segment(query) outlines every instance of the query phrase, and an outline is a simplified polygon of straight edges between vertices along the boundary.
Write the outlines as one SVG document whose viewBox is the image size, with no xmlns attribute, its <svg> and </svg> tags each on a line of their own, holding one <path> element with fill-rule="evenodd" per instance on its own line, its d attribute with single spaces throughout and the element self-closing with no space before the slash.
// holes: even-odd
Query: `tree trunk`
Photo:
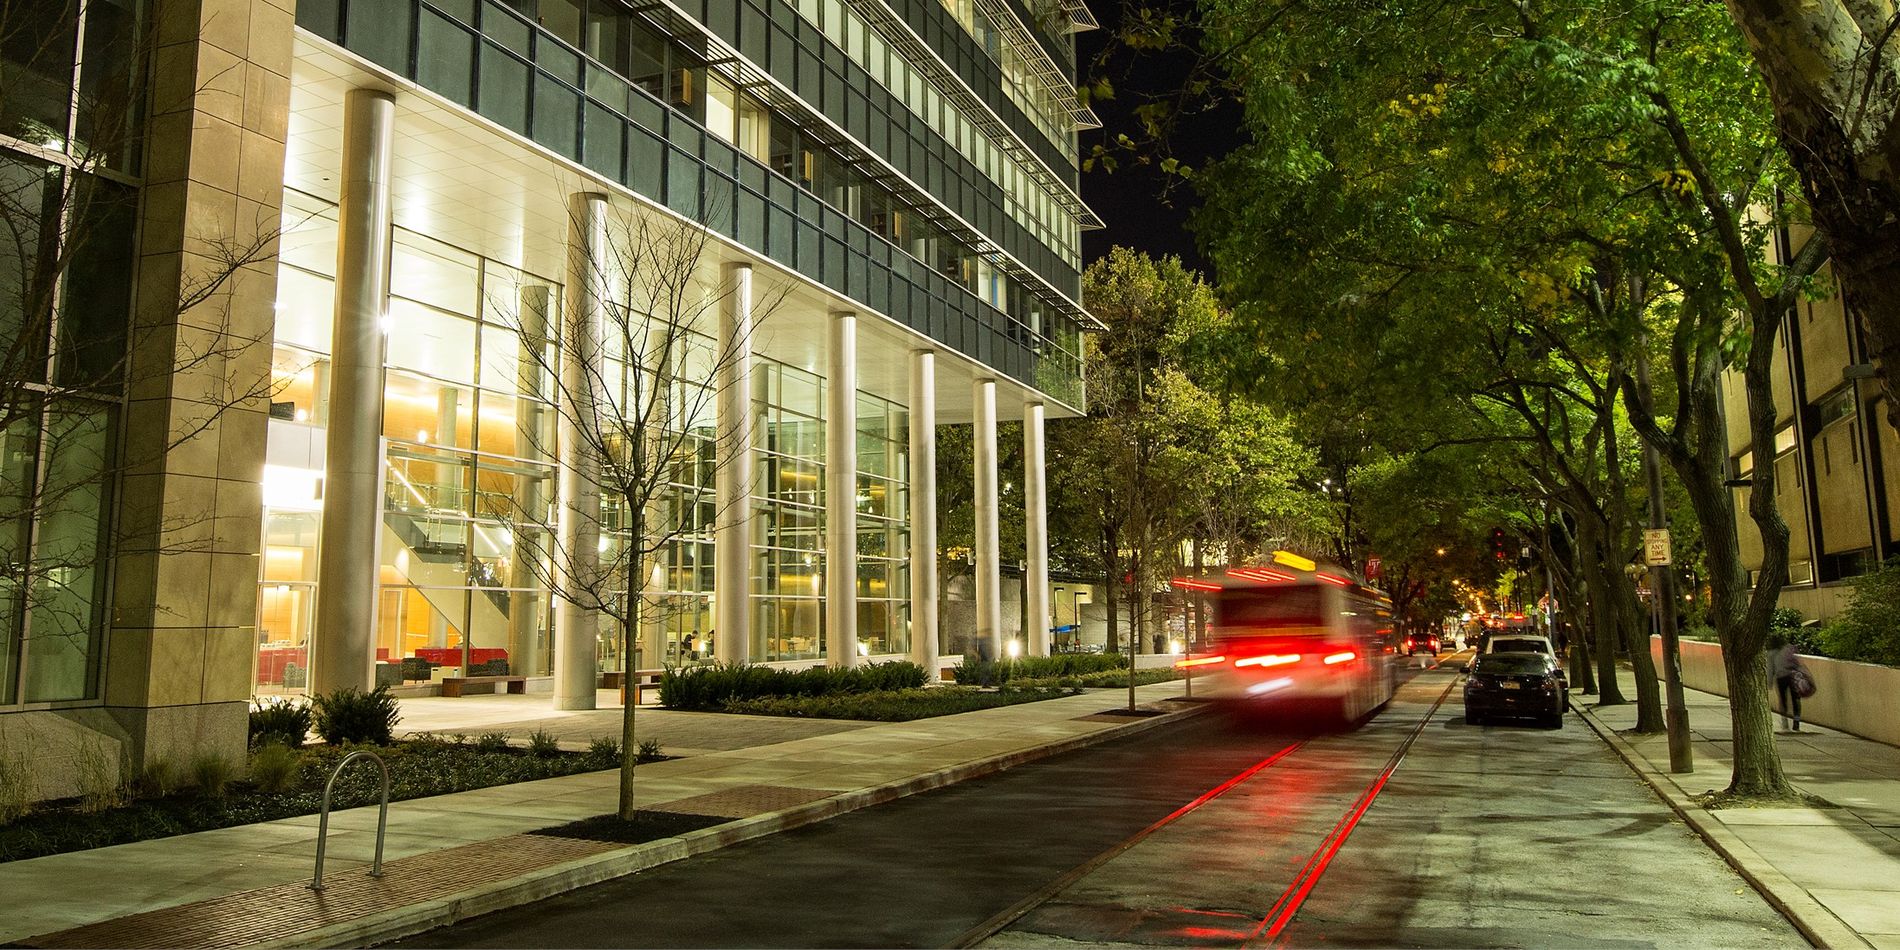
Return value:
<svg viewBox="0 0 1900 950">
<path fill-rule="evenodd" d="M 1598 695 L 1598 690 L 1595 672 L 1591 664 L 1591 652 L 1589 646 L 1589 638 L 1580 631 L 1571 643 L 1572 657 L 1571 670 L 1578 674 L 1578 684 L 1583 695 Z"/>
<path fill-rule="evenodd" d="M 1792 791 L 1782 770 L 1774 736 L 1773 713 L 1768 701 L 1771 686 L 1766 657 L 1757 650 L 1749 660 L 1724 664 L 1730 694 L 1731 726 L 1733 734 L 1734 764 L 1729 791 L 1733 794 L 1783 796 Z"/>
<path fill-rule="evenodd" d="M 1634 578 L 1621 569 L 1625 562 L 1624 532 L 1637 523 L 1628 503 L 1629 493 L 1620 459 L 1615 402 L 1604 403 L 1604 423 L 1608 436 L 1604 442 L 1608 488 L 1604 519 L 1599 536 L 1599 560 L 1609 578 L 1622 644 L 1629 655 L 1637 694 L 1638 716 L 1634 731 L 1641 734 L 1659 733 L 1666 730 L 1659 685 Z M 1673 604 L 1663 604 L 1660 609 L 1675 609 Z M 1661 591 L 1653 591 L 1652 599 L 1661 597 Z"/>
<path fill-rule="evenodd" d="M 1619 628 L 1623 633 L 1622 642 L 1630 657 L 1637 691 L 1638 719 L 1633 731 L 1642 734 L 1660 733 L 1666 731 L 1666 722 L 1661 705 L 1660 686 L 1640 603 L 1627 576 L 1625 582 L 1617 591 L 1620 619 Z"/>
<path fill-rule="evenodd" d="M 1715 353 L 1701 357 L 1690 405 L 1694 417 L 1692 455 L 1673 461 L 1702 528 L 1713 622 L 1722 644 L 1734 741 L 1730 794 L 1784 798 L 1792 792 L 1775 749 L 1763 653 L 1769 615 L 1787 576 L 1788 529 L 1775 506 L 1773 461 L 1757 453 L 1749 499 L 1750 513 L 1761 534 L 1764 556 L 1761 575 L 1752 591 L 1735 530 L 1735 507 L 1725 483 L 1727 447 L 1718 385 L 1720 358 Z M 1775 416 L 1769 373 L 1774 335 L 1757 332 L 1744 375 L 1749 401 L 1751 444 L 1772 446 Z"/>
<path fill-rule="evenodd" d="M 1609 569 L 1601 560 L 1600 524 L 1587 513 L 1578 518 L 1578 547 L 1589 590 L 1588 596 L 1593 632 L 1592 651 L 1595 655 L 1600 707 L 1626 704 L 1627 700 L 1621 692 L 1615 663 L 1618 621 L 1615 605 L 1614 580 L 1608 577 Z"/>
<path fill-rule="evenodd" d="M 1900 70 L 1900 37 L 1893 34 L 1896 14 L 1888 4 L 1850 4 L 1842 1 L 1790 3 L 1785 0 L 1729 0 L 1729 9 L 1748 40 L 1773 99 L 1778 135 L 1802 182 L 1815 225 L 1828 240 L 1833 269 L 1849 311 L 1859 316 L 1888 398 L 1889 423 L 1900 427 L 1900 308 L 1900 190 Z"/>
<path fill-rule="evenodd" d="M 634 585 L 635 579 L 643 577 L 644 557 L 634 556 L 627 591 L 628 604 L 621 625 L 622 683 L 625 690 L 620 742 L 621 759 L 618 784 L 617 814 L 622 821 L 631 821 L 636 816 L 635 773 L 638 757 L 635 727 L 636 709 L 640 693 L 634 679 L 633 647 L 644 600 L 643 591 Z M 636 510 L 632 515 L 632 538 L 643 538 L 644 516 Z"/>
<path fill-rule="evenodd" d="M 1119 586 L 1121 578 L 1120 563 L 1116 532 L 1111 528 L 1105 528 L 1103 534 L 1104 597 L 1107 614 L 1106 622 L 1105 653 L 1120 652 Z"/>
</svg>

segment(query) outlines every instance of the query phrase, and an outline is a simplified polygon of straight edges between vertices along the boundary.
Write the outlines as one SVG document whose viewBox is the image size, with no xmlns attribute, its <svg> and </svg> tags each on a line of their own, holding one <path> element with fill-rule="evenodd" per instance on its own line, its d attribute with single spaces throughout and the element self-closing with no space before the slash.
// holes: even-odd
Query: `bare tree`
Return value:
<svg viewBox="0 0 1900 950">
<path fill-rule="evenodd" d="M 580 318 L 584 309 L 570 300 L 557 349 L 540 314 L 511 307 L 524 352 L 551 386 L 557 427 L 521 425 L 522 434 L 539 456 L 562 461 L 562 487 L 557 501 L 517 492 L 512 514 L 518 539 L 529 539 L 527 567 L 558 599 L 617 625 L 624 682 L 633 690 L 635 637 L 643 624 L 660 622 L 677 607 L 656 594 L 651 577 L 693 523 L 693 512 L 718 511 L 707 474 L 732 445 L 735 433 L 721 431 L 713 416 L 721 378 L 753 346 L 753 334 L 720 335 L 719 314 L 743 291 L 735 280 L 718 270 L 709 230 L 655 211 L 638 208 L 610 210 L 596 265 L 601 276 L 593 290 L 599 323 Z M 634 816 L 635 693 L 630 693 L 623 710 L 618 814 L 624 820 Z M 750 289 L 753 331 L 782 303 L 790 285 Z M 574 226 L 585 227 L 582 213 L 575 211 Z"/>
</svg>

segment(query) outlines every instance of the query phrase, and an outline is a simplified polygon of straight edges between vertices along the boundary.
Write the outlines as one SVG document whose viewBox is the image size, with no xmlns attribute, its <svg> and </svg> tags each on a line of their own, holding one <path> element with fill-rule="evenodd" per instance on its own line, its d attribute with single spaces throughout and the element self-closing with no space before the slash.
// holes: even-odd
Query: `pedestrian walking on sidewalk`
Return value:
<svg viewBox="0 0 1900 950">
<path fill-rule="evenodd" d="M 1792 731 L 1800 731 L 1801 723 L 1800 699 L 1813 694 L 1812 678 L 1801 662 L 1795 645 L 1780 636 L 1770 637 L 1769 646 L 1772 651 L 1770 659 L 1772 672 L 1784 720 L 1792 719 Z"/>
</svg>

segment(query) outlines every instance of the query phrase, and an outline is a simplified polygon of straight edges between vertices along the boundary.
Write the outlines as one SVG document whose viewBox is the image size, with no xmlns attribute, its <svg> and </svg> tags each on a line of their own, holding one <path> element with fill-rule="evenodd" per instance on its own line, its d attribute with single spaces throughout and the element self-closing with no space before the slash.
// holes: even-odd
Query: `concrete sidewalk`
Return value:
<svg viewBox="0 0 1900 950">
<path fill-rule="evenodd" d="M 1834 808 L 1703 809 L 1691 797 L 1728 786 L 1733 752 L 1727 698 L 1687 689 L 1688 714 L 1694 741 L 1694 772 L 1670 774 L 1666 737 L 1625 734 L 1636 722 L 1635 704 L 1606 708 L 1584 707 L 1585 717 L 1706 840 L 1786 914 L 1817 945 L 1839 947 L 1870 946 L 1900 950 L 1900 749 L 1835 731 L 1805 725 L 1800 732 L 1782 730 L 1776 735 L 1785 770 L 1800 790 L 1827 800 Z M 1634 696 L 1634 676 L 1625 669 L 1620 676 L 1625 695 Z"/>
<path fill-rule="evenodd" d="M 312 870 L 317 817 L 309 816 L 0 864 L 0 893 L 8 896 L 0 922 L 0 944 L 130 946 L 350 945 L 389 939 L 711 849 L 1072 749 L 1163 720 L 1105 716 L 1125 694 L 1095 690 L 1082 695 L 911 722 L 867 725 L 642 765 L 637 773 L 640 807 L 732 817 L 729 823 L 642 845 L 543 846 L 565 840 L 526 836 L 522 833 L 614 811 L 618 773 L 598 772 L 394 803 L 389 808 L 385 879 L 367 878 L 378 811 L 371 806 L 332 814 L 323 895 L 302 889 Z M 1144 706 L 1180 696 L 1180 682 L 1140 687 Z M 732 734 L 772 732 L 754 718 L 671 713 L 733 720 Z"/>
</svg>

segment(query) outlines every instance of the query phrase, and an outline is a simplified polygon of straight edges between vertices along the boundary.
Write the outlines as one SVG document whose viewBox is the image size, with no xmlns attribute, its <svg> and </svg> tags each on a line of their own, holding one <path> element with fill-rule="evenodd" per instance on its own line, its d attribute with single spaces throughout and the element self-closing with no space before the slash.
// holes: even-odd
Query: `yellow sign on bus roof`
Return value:
<svg viewBox="0 0 1900 950">
<path fill-rule="evenodd" d="M 1304 571 L 1314 571 L 1318 565 L 1312 560 L 1285 550 L 1276 550 L 1273 554 L 1274 562 Z"/>
</svg>

